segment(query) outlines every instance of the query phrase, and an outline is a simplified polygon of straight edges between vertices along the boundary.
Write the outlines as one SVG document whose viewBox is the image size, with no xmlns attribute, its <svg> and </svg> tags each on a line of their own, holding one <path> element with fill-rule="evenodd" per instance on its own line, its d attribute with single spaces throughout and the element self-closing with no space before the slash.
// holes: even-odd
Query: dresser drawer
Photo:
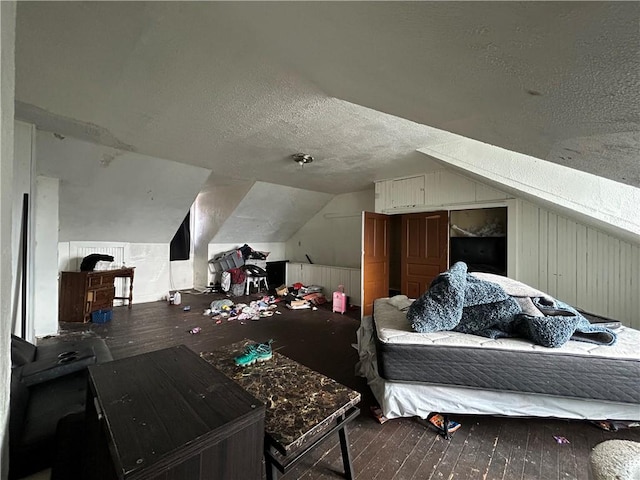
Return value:
<svg viewBox="0 0 640 480">
<path fill-rule="evenodd" d="M 112 286 L 108 286 L 104 288 L 91 289 L 87 293 L 87 297 L 86 301 L 90 304 L 90 311 L 93 311 L 105 308 L 111 308 L 113 301 L 115 293 L 115 288 Z"/>
<path fill-rule="evenodd" d="M 100 275 L 93 275 L 93 274 L 88 276 L 88 287 L 90 288 L 108 284 L 110 281 L 112 282 L 111 278 L 104 275 L 98 274 Z"/>
</svg>

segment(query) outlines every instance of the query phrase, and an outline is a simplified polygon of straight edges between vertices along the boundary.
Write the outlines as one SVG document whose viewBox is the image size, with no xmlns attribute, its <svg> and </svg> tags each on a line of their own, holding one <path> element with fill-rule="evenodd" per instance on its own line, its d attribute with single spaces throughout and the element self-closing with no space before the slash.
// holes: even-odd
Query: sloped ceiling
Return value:
<svg viewBox="0 0 640 480">
<path fill-rule="evenodd" d="M 48 132 L 38 132 L 36 147 L 38 157 L 37 174 L 60 179 L 59 218 L 59 241 L 106 241 L 144 243 L 169 243 L 184 218 L 210 171 L 203 168 L 116 149 L 67 137 L 55 136 Z"/>
<path fill-rule="evenodd" d="M 367 189 L 373 180 L 441 168 L 414 150 L 441 142 L 447 131 L 640 187 L 640 105 L 639 2 L 114 2 L 18 2 L 16 32 L 16 116 L 49 130 L 121 149 L 211 169 L 210 186 L 259 181 L 333 194 Z M 316 160 L 300 171 L 290 157 L 295 152 L 311 153 Z"/>
<path fill-rule="evenodd" d="M 279 187 L 277 192 L 273 192 L 273 185 L 262 182 L 256 182 L 242 200 L 221 228 L 211 240 L 215 243 L 231 243 L 236 241 L 240 238 L 244 238 L 246 243 L 279 242 L 285 242 L 325 205 L 331 199 L 333 195 L 283 186 Z"/>
</svg>

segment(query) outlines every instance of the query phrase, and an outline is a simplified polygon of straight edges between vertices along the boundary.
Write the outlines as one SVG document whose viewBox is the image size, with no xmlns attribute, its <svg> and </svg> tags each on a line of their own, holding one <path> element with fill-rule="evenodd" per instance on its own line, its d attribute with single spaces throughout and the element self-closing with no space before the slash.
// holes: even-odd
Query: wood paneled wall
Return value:
<svg viewBox="0 0 640 480">
<path fill-rule="evenodd" d="M 620 320 L 626 325 L 640 329 L 640 245 L 629 243 L 590 227 L 554 213 L 520 199 L 521 205 L 518 222 L 519 226 L 518 262 L 517 275 L 519 280 L 545 291 L 559 299 L 590 312 Z"/>
<path fill-rule="evenodd" d="M 432 210 L 438 208 L 453 210 L 462 208 L 486 207 L 488 202 L 504 201 L 509 207 L 508 217 L 509 241 L 509 275 L 583 310 L 622 321 L 625 325 L 640 329 L 640 244 L 627 242 L 609 234 L 521 199 L 511 200 L 509 195 L 451 172 L 440 171 L 424 174 L 424 190 L 417 187 L 416 177 L 376 182 L 376 212 L 390 214 Z M 417 188 L 413 194 L 405 192 L 398 198 L 394 198 L 394 192 L 400 191 L 402 182 L 406 188 Z M 407 204 L 421 198 L 424 193 L 423 204 Z"/>
<path fill-rule="evenodd" d="M 502 192 L 449 171 L 442 170 L 414 176 L 376 182 L 375 189 L 375 212 L 388 214 L 408 212 L 417 212 L 447 206 L 507 200 L 510 196 Z"/>
<path fill-rule="evenodd" d="M 349 304 L 361 306 L 361 270 L 357 268 L 350 268 L 289 262 L 287 264 L 287 285 L 290 286 L 297 282 L 303 283 L 305 285 L 318 285 L 323 287 L 323 292 L 329 301 L 331 301 L 332 292 L 337 290 L 338 285 L 343 285 L 348 298 Z"/>
</svg>

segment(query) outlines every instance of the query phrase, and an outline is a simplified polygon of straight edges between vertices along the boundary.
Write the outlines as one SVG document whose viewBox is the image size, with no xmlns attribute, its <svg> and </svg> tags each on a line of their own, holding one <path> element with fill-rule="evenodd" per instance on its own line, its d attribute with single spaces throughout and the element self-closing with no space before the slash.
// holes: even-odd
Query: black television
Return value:
<svg viewBox="0 0 640 480">
<path fill-rule="evenodd" d="M 506 246 L 506 237 L 503 236 L 499 237 L 450 237 L 450 264 L 452 265 L 460 260 L 467 264 L 469 272 L 481 272 L 497 274 L 506 276 L 506 263 L 507 259 Z"/>
</svg>

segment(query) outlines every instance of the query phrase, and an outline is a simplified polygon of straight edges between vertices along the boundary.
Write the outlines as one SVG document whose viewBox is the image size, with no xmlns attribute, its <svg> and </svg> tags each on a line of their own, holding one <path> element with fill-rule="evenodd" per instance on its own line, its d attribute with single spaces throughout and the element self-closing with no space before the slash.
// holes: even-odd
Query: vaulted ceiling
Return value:
<svg viewBox="0 0 640 480">
<path fill-rule="evenodd" d="M 357 191 L 371 186 L 373 180 L 427 171 L 439 166 L 415 149 L 441 143 L 449 132 L 640 187 L 640 2 L 394 2 L 19 2 L 16 29 L 16 116 L 46 130 L 115 148 L 211 169 L 207 188 L 259 181 L 333 194 Z M 292 153 L 310 153 L 316 161 L 301 168 L 292 161 Z"/>
</svg>

